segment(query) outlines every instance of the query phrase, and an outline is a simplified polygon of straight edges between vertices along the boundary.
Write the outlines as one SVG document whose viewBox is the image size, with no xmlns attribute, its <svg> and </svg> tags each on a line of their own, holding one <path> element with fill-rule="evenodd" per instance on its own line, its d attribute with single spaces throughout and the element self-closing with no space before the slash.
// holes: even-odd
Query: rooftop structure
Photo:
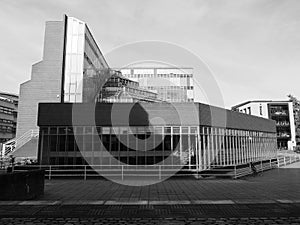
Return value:
<svg viewBox="0 0 300 225">
<path fill-rule="evenodd" d="M 140 87 L 150 90 L 157 91 L 158 97 L 164 101 L 171 102 L 194 102 L 194 97 L 193 74 L 193 68 L 161 67 L 132 67 L 130 68 L 121 68 L 122 75 L 126 77 L 139 83 Z"/>
</svg>

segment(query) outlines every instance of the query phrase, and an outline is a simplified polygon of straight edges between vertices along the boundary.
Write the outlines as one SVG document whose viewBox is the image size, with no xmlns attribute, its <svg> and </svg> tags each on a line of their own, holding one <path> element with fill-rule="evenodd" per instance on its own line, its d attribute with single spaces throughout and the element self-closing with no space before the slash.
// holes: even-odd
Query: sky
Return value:
<svg viewBox="0 0 300 225">
<path fill-rule="evenodd" d="M 42 55 L 45 21 L 62 20 L 64 14 L 77 18 L 87 23 L 103 54 L 109 53 L 114 49 L 129 43 L 154 40 L 170 43 L 180 46 L 201 58 L 210 68 L 223 96 L 225 106 L 228 108 L 234 105 L 248 100 L 261 99 L 283 100 L 289 93 L 300 98 L 300 1 L 296 0 L 194 0 L 94 0 L 51 1 L 29 0 L 0 0 L 0 77 L 0 91 L 18 93 L 20 84 L 30 79 L 32 65 L 42 59 Z M 196 80 L 198 74 L 194 74 Z"/>
</svg>

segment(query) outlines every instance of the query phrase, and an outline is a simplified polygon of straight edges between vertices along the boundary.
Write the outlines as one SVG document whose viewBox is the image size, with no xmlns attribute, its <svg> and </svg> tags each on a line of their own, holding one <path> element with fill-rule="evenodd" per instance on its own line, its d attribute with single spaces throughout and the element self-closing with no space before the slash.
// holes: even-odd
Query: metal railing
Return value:
<svg viewBox="0 0 300 225">
<path fill-rule="evenodd" d="M 37 137 L 38 137 L 39 133 L 39 130 L 37 129 L 34 129 L 30 130 L 26 132 L 21 136 L 17 139 L 16 140 L 16 149 L 20 148 L 22 146 L 32 139 L 32 138 Z"/>
<path fill-rule="evenodd" d="M 164 177 L 177 176 L 193 176 L 198 179 L 210 177 L 229 177 L 234 179 L 253 174 L 253 166 L 250 164 L 242 164 L 226 167 L 214 167 L 211 169 L 201 171 L 197 170 L 195 165 L 183 166 L 179 171 L 179 166 L 169 165 L 98 165 L 30 165 L 26 166 L 26 169 L 45 169 L 45 178 L 49 180 L 53 178 L 64 177 L 82 178 L 85 180 L 89 177 L 100 177 L 102 176 L 118 178 L 122 180 L 131 177 L 151 177 L 157 179 L 163 179 Z M 259 161 L 252 163 L 255 167 L 256 173 L 272 169 L 277 167 L 277 159 L 271 159 L 269 160 Z M 22 168 L 17 168 L 16 166 L 15 171 L 22 170 Z"/>
<path fill-rule="evenodd" d="M 151 177 L 161 179 L 164 177 L 174 176 L 184 176 L 193 175 L 194 169 L 186 168 L 182 168 L 179 170 L 179 166 L 167 165 L 105 165 L 27 165 L 26 169 L 44 169 L 45 171 L 45 178 L 50 179 L 57 177 L 80 177 L 85 180 L 89 177 L 100 177 L 102 176 L 119 178 L 123 180 L 127 177 Z M 16 168 L 15 171 L 20 171 L 26 168 Z M 196 167 L 196 164 L 191 167 Z"/>
<path fill-rule="evenodd" d="M 10 140 L 4 143 L 2 148 L 2 156 L 6 156 L 12 153 L 24 145 L 28 142 L 33 138 L 37 138 L 39 135 L 39 130 L 37 129 L 31 129 L 33 130 L 29 130 L 23 134 L 23 135 L 16 139 L 16 138 Z"/>
<path fill-rule="evenodd" d="M 278 168 L 281 167 L 286 166 L 293 163 L 298 162 L 300 162 L 300 154 L 292 153 L 280 153 L 278 157 L 277 158 L 277 164 Z"/>
<path fill-rule="evenodd" d="M 49 179 L 63 177 L 83 178 L 85 180 L 89 177 L 99 177 L 104 176 L 118 178 L 122 180 L 131 177 L 152 177 L 158 179 L 163 179 L 164 177 L 177 176 L 193 176 L 199 179 L 210 177 L 227 177 L 235 179 L 249 175 L 259 173 L 268 170 L 285 166 L 296 162 L 300 162 L 300 154 L 281 154 L 276 158 L 256 161 L 254 162 L 235 165 L 224 166 L 216 165 L 210 165 L 210 167 L 204 170 L 200 169 L 195 165 L 176 166 L 172 165 L 28 165 L 20 168 L 16 167 L 15 171 L 31 169 L 45 169 L 45 178 Z"/>
</svg>

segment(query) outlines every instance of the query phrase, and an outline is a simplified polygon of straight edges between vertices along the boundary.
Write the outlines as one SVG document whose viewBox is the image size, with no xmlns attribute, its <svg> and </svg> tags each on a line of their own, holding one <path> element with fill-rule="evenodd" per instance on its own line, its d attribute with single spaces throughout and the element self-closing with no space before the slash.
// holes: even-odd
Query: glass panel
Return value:
<svg viewBox="0 0 300 225">
<path fill-rule="evenodd" d="M 102 134 L 110 134 L 110 127 L 102 127 Z"/>
<path fill-rule="evenodd" d="M 171 134 L 171 127 L 164 127 L 164 133 L 167 134 Z"/>
<path fill-rule="evenodd" d="M 173 134 L 180 134 L 180 127 L 173 127 Z"/>
</svg>

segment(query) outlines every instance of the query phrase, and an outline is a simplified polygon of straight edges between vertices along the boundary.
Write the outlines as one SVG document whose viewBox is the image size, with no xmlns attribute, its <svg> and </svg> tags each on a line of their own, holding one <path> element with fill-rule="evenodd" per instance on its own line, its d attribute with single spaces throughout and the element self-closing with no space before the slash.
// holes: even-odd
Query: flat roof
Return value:
<svg viewBox="0 0 300 225">
<path fill-rule="evenodd" d="M 90 103 L 39 103 L 38 126 L 126 126 L 147 126 L 151 125 L 156 126 L 203 126 L 223 128 L 276 133 L 275 121 L 259 117 L 232 111 L 221 108 L 200 103 L 98 103 L 94 104 Z M 161 120 L 152 120 L 156 118 L 161 118 L 165 123 L 160 124 Z M 76 121 L 73 120 L 76 116 Z"/>
</svg>

